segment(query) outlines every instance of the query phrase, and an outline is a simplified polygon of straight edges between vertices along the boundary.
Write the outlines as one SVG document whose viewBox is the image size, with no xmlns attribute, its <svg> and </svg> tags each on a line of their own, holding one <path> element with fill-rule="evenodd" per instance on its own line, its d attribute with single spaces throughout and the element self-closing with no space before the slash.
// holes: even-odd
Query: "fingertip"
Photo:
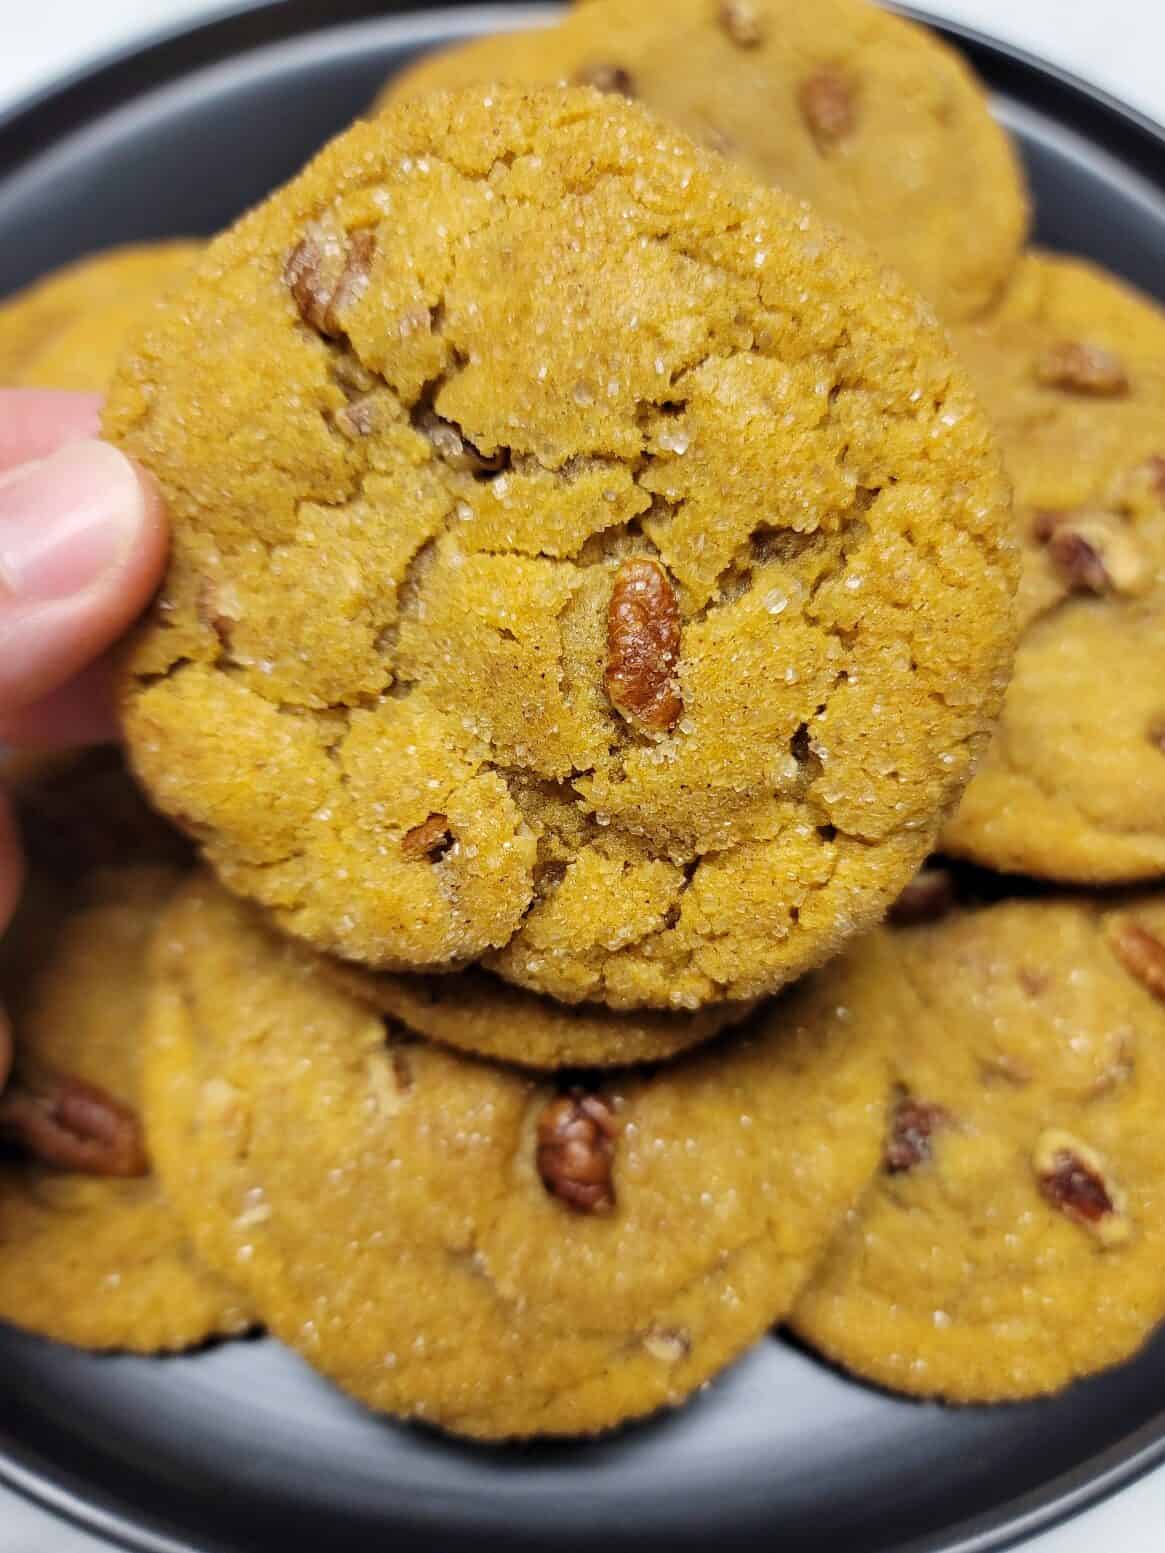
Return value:
<svg viewBox="0 0 1165 1553">
<path fill-rule="evenodd" d="M 58 688 L 110 647 L 145 607 L 164 570 L 168 530 L 160 491 L 150 475 L 118 449 L 97 439 L 67 445 L 51 457 L 0 477 L 0 715 L 4 720 Z"/>
<path fill-rule="evenodd" d="M 118 736 L 115 682 L 115 654 L 106 654 L 60 687 L 26 707 L 0 718 L 0 740 L 18 750 L 50 751 L 113 742 Z"/>
<path fill-rule="evenodd" d="M 47 457 L 69 442 L 98 437 L 100 428 L 101 398 L 97 395 L 49 390 L 0 389 L 0 470 Z"/>
<path fill-rule="evenodd" d="M 169 526 L 165 504 L 160 488 L 152 473 L 126 454 L 121 455 L 133 471 L 138 483 L 141 502 L 139 531 L 127 557 L 131 570 L 131 580 L 138 593 L 130 618 L 139 613 L 157 588 L 165 568 L 169 545 Z"/>
</svg>

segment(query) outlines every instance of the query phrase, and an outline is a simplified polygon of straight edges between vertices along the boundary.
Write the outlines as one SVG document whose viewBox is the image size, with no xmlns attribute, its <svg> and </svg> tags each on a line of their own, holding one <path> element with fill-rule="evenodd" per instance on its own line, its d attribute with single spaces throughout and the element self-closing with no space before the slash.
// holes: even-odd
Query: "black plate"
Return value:
<svg viewBox="0 0 1165 1553">
<path fill-rule="evenodd" d="M 263 1549 L 519 1550 L 551 1545 L 557 1553 L 769 1545 L 790 1553 L 983 1553 L 1040 1531 L 1165 1459 L 1165 1336 L 1132 1365 L 1042 1405 L 958 1412 L 907 1403 L 855 1385 L 778 1339 L 765 1344 L 686 1410 L 597 1444 L 477 1450 L 379 1421 L 348 1402 L 277 1345 L 252 1341 L 169 1361 L 94 1358 L 0 1330 L 0 1476 L 58 1512 L 137 1549 L 240 1553 Z M 387 15 L 377 0 L 285 0 L 244 10 L 148 47 L 81 76 L 0 122 L 0 294 L 82 251 L 117 241 L 215 230 L 285 177 L 368 100 L 390 68 L 439 39 L 520 24 L 543 11 L 493 6 Z M 1165 136 L 1146 122 L 1031 60 L 954 29 L 946 29 L 996 91 L 1000 115 L 1019 137 L 1033 179 L 1043 243 L 1091 254 L 1152 291 L 1165 283 Z"/>
</svg>

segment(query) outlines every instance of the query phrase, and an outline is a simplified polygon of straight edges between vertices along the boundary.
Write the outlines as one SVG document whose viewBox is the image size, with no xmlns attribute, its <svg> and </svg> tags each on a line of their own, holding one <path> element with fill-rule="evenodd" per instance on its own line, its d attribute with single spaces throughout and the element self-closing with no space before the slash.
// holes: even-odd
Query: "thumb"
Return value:
<svg viewBox="0 0 1165 1553">
<path fill-rule="evenodd" d="M 66 444 L 46 458 L 12 468 L 0 476 L 0 719 L 6 718 L 69 680 L 120 636 L 145 605 L 157 583 L 164 560 L 165 528 L 160 499 L 150 479 L 113 446 L 93 439 Z"/>
</svg>

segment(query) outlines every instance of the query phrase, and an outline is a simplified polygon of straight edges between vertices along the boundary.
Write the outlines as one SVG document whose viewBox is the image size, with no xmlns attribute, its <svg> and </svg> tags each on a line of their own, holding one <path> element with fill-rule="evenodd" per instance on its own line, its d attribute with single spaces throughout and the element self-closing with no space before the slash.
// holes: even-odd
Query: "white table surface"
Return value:
<svg viewBox="0 0 1165 1553">
<path fill-rule="evenodd" d="M 1051 59 L 1165 123 L 1165 3 L 1161 0 L 915 0 L 933 12 L 971 25 Z M 89 59 L 149 32 L 225 8 L 207 0 L 0 0 L 0 108 Z M 1165 1545 L 1165 1474 L 1164 1470 L 1067 1525 L 1028 1544 L 1023 1553 L 1096 1553 L 1104 1547 L 1115 1553 L 1161 1553 Z M 102 1546 L 0 1490 L 0 1553 L 101 1553 Z"/>
</svg>

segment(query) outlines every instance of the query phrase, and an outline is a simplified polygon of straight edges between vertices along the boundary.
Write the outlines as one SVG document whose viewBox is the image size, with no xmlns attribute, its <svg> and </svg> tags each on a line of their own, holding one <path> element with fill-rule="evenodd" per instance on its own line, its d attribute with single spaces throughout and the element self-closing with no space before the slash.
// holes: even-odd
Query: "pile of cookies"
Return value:
<svg viewBox="0 0 1165 1553">
<path fill-rule="evenodd" d="M 125 653 L 120 696 L 130 768 L 103 752 L 15 774 L 33 881 L 0 955 L 0 985 L 17 1034 L 16 1076 L 0 1099 L 0 1317 L 68 1343 L 158 1352 L 263 1326 L 369 1407 L 483 1439 L 594 1433 L 684 1399 L 780 1322 L 856 1375 L 910 1394 L 977 1403 L 1039 1395 L 1134 1354 L 1164 1316 L 1165 904 L 1165 700 L 1154 654 L 1165 591 L 1165 324 L 1150 303 L 1079 262 L 1024 252 L 1028 202 L 1016 156 L 962 62 L 916 26 L 852 0 L 677 0 L 664 9 L 588 0 L 550 29 L 424 59 L 298 177 L 204 250 L 131 251 L 75 267 L 0 310 L 0 377 L 106 390 L 105 431 L 161 482 L 175 531 L 166 582 Z"/>
</svg>

